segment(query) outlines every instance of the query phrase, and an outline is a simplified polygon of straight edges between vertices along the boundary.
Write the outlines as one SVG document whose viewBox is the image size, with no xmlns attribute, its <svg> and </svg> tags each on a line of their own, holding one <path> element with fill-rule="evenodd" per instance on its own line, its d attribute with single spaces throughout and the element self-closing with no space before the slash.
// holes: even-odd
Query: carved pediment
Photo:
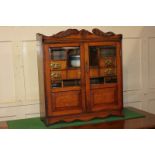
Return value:
<svg viewBox="0 0 155 155">
<path fill-rule="evenodd" d="M 78 41 L 82 40 L 86 41 L 86 40 L 88 41 L 93 39 L 104 40 L 113 40 L 115 41 L 120 40 L 122 39 L 122 35 L 120 34 L 116 34 L 112 32 L 104 32 L 96 28 L 94 28 L 91 33 L 90 31 L 84 29 L 80 30 L 74 29 L 68 29 L 64 31 L 62 31 L 51 36 L 47 36 L 40 34 L 37 35 L 44 37 L 41 39 L 45 40 L 43 41 L 52 42 L 72 41 L 70 40 Z"/>
<path fill-rule="evenodd" d="M 114 36 L 116 34 L 112 32 L 107 32 L 105 33 L 102 31 L 96 28 L 92 30 L 93 34 L 94 34 L 98 36 Z"/>
<path fill-rule="evenodd" d="M 88 31 L 83 29 L 79 31 L 80 30 L 74 29 L 67 29 L 66 31 L 62 31 L 52 36 L 52 37 L 59 38 L 65 37 L 73 35 L 78 35 L 85 36 L 90 34 L 92 33 Z"/>
<path fill-rule="evenodd" d="M 113 36 L 116 34 L 112 32 L 107 32 L 105 33 L 102 31 L 96 28 L 91 31 L 93 32 L 90 32 L 84 29 L 80 30 L 74 29 L 67 29 L 66 31 L 62 31 L 52 36 L 52 37 L 59 38 L 65 37 L 73 35 L 78 35 L 85 36 L 90 35 L 103 36 L 101 37 L 108 36 Z"/>
</svg>

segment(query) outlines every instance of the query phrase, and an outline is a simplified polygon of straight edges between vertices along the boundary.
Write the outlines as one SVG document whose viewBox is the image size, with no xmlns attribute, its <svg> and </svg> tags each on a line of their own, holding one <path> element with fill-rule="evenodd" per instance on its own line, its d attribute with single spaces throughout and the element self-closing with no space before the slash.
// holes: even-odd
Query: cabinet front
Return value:
<svg viewBox="0 0 155 155">
<path fill-rule="evenodd" d="M 116 109 L 120 108 L 122 100 L 120 95 L 122 87 L 121 86 L 121 63 L 120 65 L 121 59 L 120 43 L 110 42 L 105 42 L 103 43 L 89 43 L 85 45 L 86 53 L 86 68 L 87 74 L 86 79 L 87 83 L 86 87 L 87 99 L 86 97 L 87 102 L 87 106 L 89 111 L 97 111 L 111 109 Z"/>
<path fill-rule="evenodd" d="M 79 114 L 85 111 L 85 89 L 83 89 L 84 77 L 84 65 L 83 46 L 79 44 L 56 44 L 52 45 L 46 45 L 45 48 L 46 61 L 45 65 L 46 71 L 46 76 L 48 80 L 46 82 L 46 87 L 47 91 L 46 92 L 48 96 L 47 98 L 48 114 L 50 116 L 56 116 L 72 114 Z"/>
</svg>

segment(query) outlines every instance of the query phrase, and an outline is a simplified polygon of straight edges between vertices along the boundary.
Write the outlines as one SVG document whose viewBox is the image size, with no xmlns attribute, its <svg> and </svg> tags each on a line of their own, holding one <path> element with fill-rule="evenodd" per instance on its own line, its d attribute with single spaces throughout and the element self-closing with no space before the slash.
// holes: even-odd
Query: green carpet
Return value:
<svg viewBox="0 0 155 155">
<path fill-rule="evenodd" d="M 62 122 L 56 123 L 52 125 L 47 127 L 40 119 L 41 118 L 34 118 L 24 119 L 18 120 L 8 121 L 8 128 L 11 129 L 54 129 L 63 128 L 71 126 L 78 126 L 90 124 L 94 124 L 99 123 L 108 122 L 120 120 L 132 119 L 137 118 L 143 117 L 145 116 L 141 114 L 130 110 L 128 108 L 124 108 L 123 110 L 124 116 L 122 117 L 112 116 L 105 118 L 96 118 L 89 121 L 75 121 L 67 123 L 66 122 Z"/>
</svg>

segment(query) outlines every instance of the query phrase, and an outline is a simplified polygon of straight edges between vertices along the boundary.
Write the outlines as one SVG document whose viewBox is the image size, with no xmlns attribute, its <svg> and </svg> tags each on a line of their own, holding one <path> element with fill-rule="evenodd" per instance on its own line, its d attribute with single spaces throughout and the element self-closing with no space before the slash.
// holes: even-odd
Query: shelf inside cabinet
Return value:
<svg viewBox="0 0 155 155">
<path fill-rule="evenodd" d="M 68 79 L 67 80 L 63 80 L 63 87 L 76 86 L 80 86 L 80 79 L 71 79 L 73 80 Z"/>
<path fill-rule="evenodd" d="M 80 79 L 68 79 L 64 80 L 57 80 L 53 81 L 55 80 L 51 81 L 51 88 L 53 89 L 58 88 L 73 87 L 77 86 L 81 86 L 81 82 Z"/>
<path fill-rule="evenodd" d="M 77 86 L 73 86 L 75 87 L 67 87 L 59 88 L 51 89 L 51 92 L 56 92 L 69 91 L 77 91 L 81 90 L 81 87 Z"/>
</svg>

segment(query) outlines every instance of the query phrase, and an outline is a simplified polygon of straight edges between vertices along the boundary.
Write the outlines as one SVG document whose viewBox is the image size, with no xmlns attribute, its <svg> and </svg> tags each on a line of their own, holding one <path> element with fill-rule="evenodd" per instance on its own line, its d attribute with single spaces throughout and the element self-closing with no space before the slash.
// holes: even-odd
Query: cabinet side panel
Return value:
<svg viewBox="0 0 155 155">
<path fill-rule="evenodd" d="M 40 114 L 41 118 L 45 118 L 46 117 L 45 104 L 45 99 L 44 84 L 44 75 L 43 60 L 44 60 L 43 55 L 42 39 L 42 37 L 41 36 L 37 36 L 37 57 L 38 69 L 39 85 L 39 90 L 40 106 Z"/>
<path fill-rule="evenodd" d="M 117 72 L 118 76 L 118 102 L 120 109 L 123 109 L 123 82 L 122 67 L 122 42 L 118 42 L 117 45 L 117 61 L 118 61 L 117 63 L 118 67 L 117 65 L 117 70 L 118 74 Z"/>
</svg>

